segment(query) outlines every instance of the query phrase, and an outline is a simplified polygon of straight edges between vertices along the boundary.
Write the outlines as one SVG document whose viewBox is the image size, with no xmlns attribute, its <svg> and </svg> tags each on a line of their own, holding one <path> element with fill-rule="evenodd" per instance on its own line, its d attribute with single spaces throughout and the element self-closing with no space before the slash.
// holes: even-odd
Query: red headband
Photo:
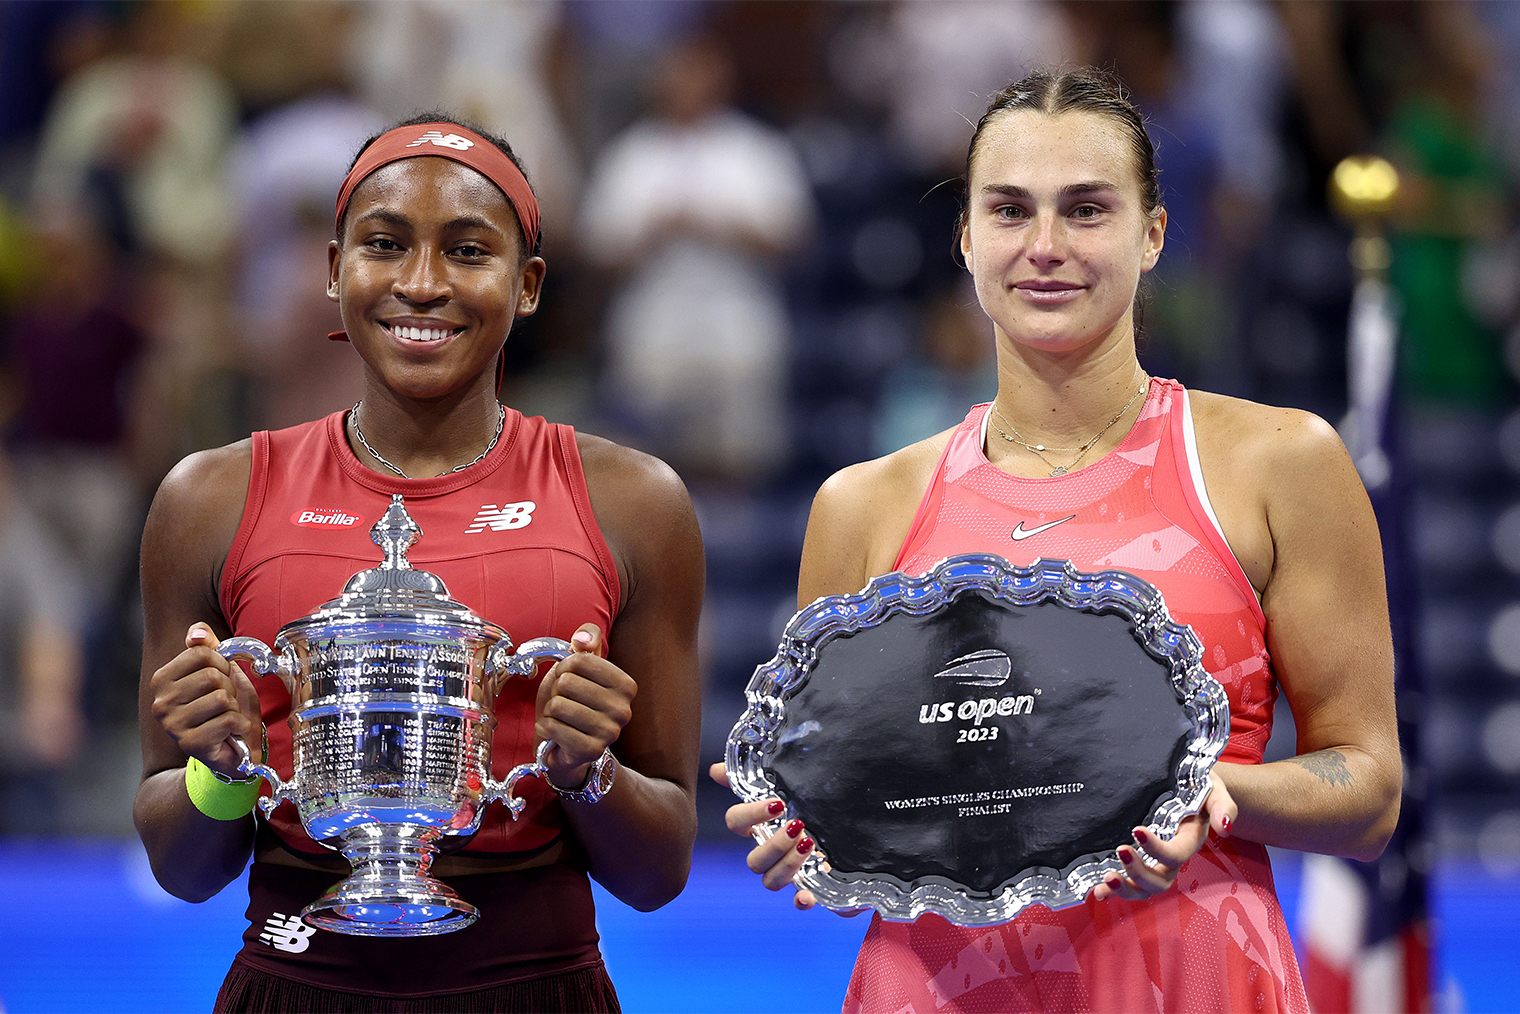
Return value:
<svg viewBox="0 0 1520 1014">
<path fill-rule="evenodd" d="M 527 253 L 532 256 L 539 237 L 540 215 L 536 199 L 523 173 L 500 148 L 475 132 L 451 122 L 434 122 L 395 128 L 383 134 L 363 151 L 347 175 L 338 194 L 335 211 L 335 227 L 340 227 L 351 194 L 360 182 L 383 165 L 409 158 L 425 156 L 443 157 L 475 169 L 494 183 L 508 199 L 520 224 Z M 328 335 L 332 340 L 347 341 L 346 332 L 338 331 Z"/>
<path fill-rule="evenodd" d="M 528 254 L 532 255 L 539 236 L 540 218 L 538 204 L 523 174 L 507 155 L 494 144 L 467 128 L 449 122 L 436 122 L 396 128 L 383 134 L 362 153 L 345 179 L 337 197 L 335 219 L 340 224 L 352 191 L 361 181 L 381 166 L 403 159 L 429 155 L 449 159 L 474 169 L 492 181 L 506 196 L 513 208 L 520 224 Z"/>
</svg>

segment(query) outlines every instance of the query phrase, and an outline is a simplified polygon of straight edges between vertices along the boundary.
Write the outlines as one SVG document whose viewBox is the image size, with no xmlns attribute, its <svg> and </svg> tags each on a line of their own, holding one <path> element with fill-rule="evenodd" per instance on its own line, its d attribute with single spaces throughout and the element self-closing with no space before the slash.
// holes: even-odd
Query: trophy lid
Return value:
<svg viewBox="0 0 1520 1014">
<path fill-rule="evenodd" d="M 338 597 L 328 601 L 310 615 L 294 621 L 282 628 L 282 634 L 295 629 L 400 617 L 433 625 L 454 626 L 508 641 L 505 631 L 474 614 L 466 605 L 453 599 L 441 578 L 427 571 L 414 568 L 407 559 L 407 551 L 421 539 L 423 532 L 404 506 L 402 495 L 397 494 L 371 530 L 371 539 L 385 554 L 380 566 L 353 574 Z"/>
</svg>

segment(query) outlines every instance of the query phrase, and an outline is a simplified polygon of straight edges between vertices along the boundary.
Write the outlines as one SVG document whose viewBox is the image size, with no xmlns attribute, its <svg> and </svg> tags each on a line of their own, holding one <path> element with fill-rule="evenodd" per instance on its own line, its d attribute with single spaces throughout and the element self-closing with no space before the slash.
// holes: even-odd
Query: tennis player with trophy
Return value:
<svg viewBox="0 0 1520 1014">
<path fill-rule="evenodd" d="M 537 201 L 508 144 L 439 114 L 412 119 L 366 143 L 339 192 L 328 282 L 349 340 L 365 365 L 362 401 L 346 412 L 189 456 L 163 481 L 149 517 L 141 551 L 145 636 L 140 712 L 145 769 L 133 812 L 157 879 L 172 895 L 202 901 L 249 870 L 249 927 L 217 1000 L 216 1010 L 618 1010 L 617 997 L 601 961 L 588 874 L 633 907 L 654 909 L 680 893 L 691 865 L 699 713 L 695 635 L 703 588 L 703 553 L 692 507 L 681 481 L 661 461 L 499 404 L 501 350 L 515 319 L 535 312 L 543 277 Z"/>
</svg>

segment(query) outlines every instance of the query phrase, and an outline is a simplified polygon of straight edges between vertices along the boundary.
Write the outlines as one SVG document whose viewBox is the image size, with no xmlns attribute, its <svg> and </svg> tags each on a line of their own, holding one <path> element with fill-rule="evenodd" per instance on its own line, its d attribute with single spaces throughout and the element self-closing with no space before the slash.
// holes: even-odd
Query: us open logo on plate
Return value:
<svg viewBox="0 0 1520 1014">
<path fill-rule="evenodd" d="M 308 509 L 291 514 L 290 521 L 297 526 L 330 529 L 350 528 L 363 523 L 364 518 L 360 515 L 340 509 Z"/>
</svg>

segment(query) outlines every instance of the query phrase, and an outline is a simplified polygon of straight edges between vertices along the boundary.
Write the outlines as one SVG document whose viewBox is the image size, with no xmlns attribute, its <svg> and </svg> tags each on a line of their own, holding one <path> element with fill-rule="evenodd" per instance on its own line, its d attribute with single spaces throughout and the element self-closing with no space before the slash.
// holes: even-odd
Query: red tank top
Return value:
<svg viewBox="0 0 1520 1014">
<path fill-rule="evenodd" d="M 1001 927 L 960 928 L 935 915 L 902 924 L 872 919 L 844 1004 L 846 1011 L 1308 1011 L 1300 975 L 1275 891 L 1264 845 L 1211 836 L 1201 852 L 1181 868 L 1176 889 L 1145 902 L 1091 901 L 1056 912 L 1035 905 Z M 1205 646 L 1204 666 L 1225 688 L 1231 711 L 1231 735 L 1221 760 L 1257 764 L 1270 734 L 1277 689 L 1265 643 L 1265 619 L 1253 589 L 1219 529 L 1201 480 L 1186 391 L 1174 381 L 1153 380 L 1139 418 L 1117 449 L 1089 467 L 1061 477 L 1033 479 L 1011 476 L 992 465 L 985 455 L 987 405 L 975 406 L 952 436 L 897 559 L 896 569 L 919 575 L 947 556 L 976 552 L 994 553 L 1022 566 L 1042 557 L 1070 559 L 1079 570 L 1122 569 L 1159 587 L 1174 620 L 1191 625 Z"/>
<path fill-rule="evenodd" d="M 508 632 L 516 644 L 541 635 L 568 639 L 581 624 L 595 621 L 606 633 L 618 612 L 620 595 L 615 563 L 592 514 L 574 430 L 507 409 L 500 441 L 482 460 L 460 471 L 424 480 L 374 473 L 359 462 L 346 441 L 343 412 L 287 429 L 253 434 L 252 471 L 241 523 L 226 562 L 220 591 L 223 614 L 234 634 L 254 636 L 271 645 L 279 628 L 338 595 L 353 572 L 379 565 L 381 557 L 368 532 L 397 492 L 424 534 L 408 554 L 409 562 L 442 578 L 452 596 Z M 557 838 L 565 819 L 556 796 L 541 779 L 524 779 L 517 788 L 528 806 L 515 823 L 500 803 L 491 804 L 469 852 L 516 852 L 540 849 Z M 495 778 L 532 759 L 536 681 L 508 679 L 497 698 L 492 764 Z M 255 677 L 273 765 L 287 779 L 291 773 L 290 700 L 279 678 Z M 277 808 L 269 823 L 286 845 L 299 851 L 326 852 L 304 833 L 292 803 Z"/>
</svg>

